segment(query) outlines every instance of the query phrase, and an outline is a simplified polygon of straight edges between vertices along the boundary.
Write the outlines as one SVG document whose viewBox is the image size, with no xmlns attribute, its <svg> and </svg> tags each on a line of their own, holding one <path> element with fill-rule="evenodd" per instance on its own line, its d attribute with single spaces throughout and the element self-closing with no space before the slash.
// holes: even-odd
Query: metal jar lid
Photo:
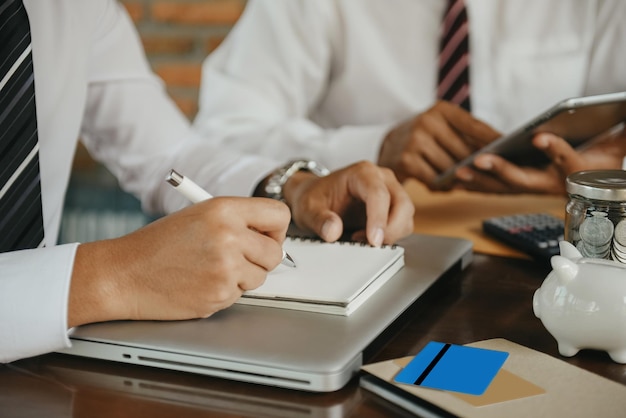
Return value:
<svg viewBox="0 0 626 418">
<path fill-rule="evenodd" d="M 572 173 L 566 178 L 566 190 L 569 195 L 579 195 L 585 198 L 595 200 L 622 202 L 626 202 L 626 170 L 591 170 Z"/>
</svg>

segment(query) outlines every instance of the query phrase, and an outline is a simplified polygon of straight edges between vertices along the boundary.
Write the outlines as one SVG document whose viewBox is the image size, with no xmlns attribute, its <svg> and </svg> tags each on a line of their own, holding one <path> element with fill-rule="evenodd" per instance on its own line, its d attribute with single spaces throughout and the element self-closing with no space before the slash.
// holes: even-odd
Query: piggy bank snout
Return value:
<svg viewBox="0 0 626 418">
<path fill-rule="evenodd" d="M 541 318 L 540 294 L 541 289 L 537 289 L 534 293 L 533 298 L 533 310 L 534 314 L 537 318 Z"/>
<path fill-rule="evenodd" d="M 535 291 L 533 297 L 533 312 L 537 318 L 541 318 L 543 311 L 556 308 L 552 306 L 543 307 L 544 304 L 550 305 L 554 305 L 557 299 L 555 293 L 559 292 L 558 288 L 566 287 L 571 281 L 575 280 L 579 272 L 579 268 L 577 264 L 568 258 L 561 256 L 552 256 L 551 263 L 553 269 L 548 275 L 540 288 Z"/>
</svg>

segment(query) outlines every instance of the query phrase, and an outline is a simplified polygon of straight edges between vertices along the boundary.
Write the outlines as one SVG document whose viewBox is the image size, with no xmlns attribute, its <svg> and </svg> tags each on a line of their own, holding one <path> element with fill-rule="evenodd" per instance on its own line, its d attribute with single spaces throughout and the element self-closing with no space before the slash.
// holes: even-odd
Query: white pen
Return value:
<svg viewBox="0 0 626 418">
<path fill-rule="evenodd" d="M 166 181 L 174 187 L 179 192 L 193 203 L 197 203 L 206 200 L 211 199 L 213 196 L 205 190 L 188 178 L 172 169 L 166 177 Z M 292 257 L 283 250 L 283 255 L 282 264 L 291 267 L 297 267 Z"/>
</svg>

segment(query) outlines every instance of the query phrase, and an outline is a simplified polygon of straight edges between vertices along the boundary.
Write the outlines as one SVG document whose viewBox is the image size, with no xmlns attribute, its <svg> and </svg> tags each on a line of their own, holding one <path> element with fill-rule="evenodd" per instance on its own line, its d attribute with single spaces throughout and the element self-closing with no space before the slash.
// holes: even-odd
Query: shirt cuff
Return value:
<svg viewBox="0 0 626 418">
<path fill-rule="evenodd" d="M 75 254 L 78 244 L 67 244 L 46 248 L 17 251 L 0 254 L 0 270 L 2 274 L 0 281 L 0 351 L 0 362 L 4 363 L 66 348 L 70 346 L 67 327 L 69 292 Z"/>
</svg>

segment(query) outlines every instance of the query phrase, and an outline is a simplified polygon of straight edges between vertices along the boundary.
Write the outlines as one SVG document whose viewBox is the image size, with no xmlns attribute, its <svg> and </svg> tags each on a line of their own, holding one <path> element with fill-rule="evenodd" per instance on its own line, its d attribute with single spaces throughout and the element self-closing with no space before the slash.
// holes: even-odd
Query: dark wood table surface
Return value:
<svg viewBox="0 0 626 418">
<path fill-rule="evenodd" d="M 310 393 L 230 381 L 192 374 L 54 354 L 50 354 L 0 366 L 0 417 L 7 417 L 213 417 L 336 417 L 340 416 L 369 417 L 410 416 L 405 411 L 360 388 L 356 377 L 341 390 L 330 393 Z M 427 294 L 389 335 L 384 345 L 371 355 L 367 363 L 415 354 L 431 340 L 461 344 L 492 338 L 505 338 L 552 355 L 626 385 L 626 366 L 612 362 L 606 353 L 586 350 L 568 359 L 559 356 L 556 343 L 532 312 L 532 296 L 550 270 L 548 265 L 526 260 L 503 258 L 476 254 L 470 266 Z"/>
</svg>

